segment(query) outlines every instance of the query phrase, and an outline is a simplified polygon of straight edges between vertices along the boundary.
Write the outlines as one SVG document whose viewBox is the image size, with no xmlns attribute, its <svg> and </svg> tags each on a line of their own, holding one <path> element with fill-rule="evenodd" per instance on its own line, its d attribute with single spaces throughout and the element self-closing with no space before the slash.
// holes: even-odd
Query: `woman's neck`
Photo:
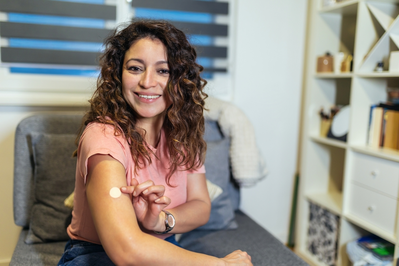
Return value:
<svg viewBox="0 0 399 266">
<path fill-rule="evenodd" d="M 140 128 L 144 130 L 146 132 L 144 137 L 146 142 L 150 145 L 156 149 L 160 138 L 161 131 L 163 124 L 163 118 L 162 120 L 158 119 L 153 120 L 153 119 L 148 120 L 144 120 L 140 119 L 137 123 L 136 125 Z M 144 131 L 141 133 L 144 134 Z"/>
</svg>

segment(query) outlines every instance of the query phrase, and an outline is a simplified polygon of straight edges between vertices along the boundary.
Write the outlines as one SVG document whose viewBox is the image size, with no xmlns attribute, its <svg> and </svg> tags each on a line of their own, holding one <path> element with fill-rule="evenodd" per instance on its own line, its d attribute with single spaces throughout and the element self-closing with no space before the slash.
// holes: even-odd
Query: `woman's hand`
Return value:
<svg viewBox="0 0 399 266">
<path fill-rule="evenodd" d="M 144 229 L 152 231 L 165 231 L 165 216 L 163 212 L 161 213 L 162 210 L 168 206 L 171 202 L 170 198 L 164 196 L 165 187 L 161 185 L 155 185 L 153 181 L 149 180 L 140 184 L 138 182 L 136 179 L 132 179 L 131 186 L 123 187 L 121 189 L 122 193 L 132 194 L 133 198 L 132 198 L 134 210 L 138 220 L 140 224 Z"/>
<path fill-rule="evenodd" d="M 247 254 L 247 253 L 240 250 L 236 250 L 225 257 L 221 259 L 225 262 L 225 265 L 228 266 L 253 266 L 252 262 L 251 261 L 251 256 Z"/>
</svg>

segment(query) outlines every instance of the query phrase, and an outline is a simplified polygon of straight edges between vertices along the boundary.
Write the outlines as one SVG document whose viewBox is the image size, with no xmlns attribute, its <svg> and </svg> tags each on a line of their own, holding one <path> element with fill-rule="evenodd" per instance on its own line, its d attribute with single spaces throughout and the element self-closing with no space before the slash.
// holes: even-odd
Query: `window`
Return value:
<svg viewBox="0 0 399 266">
<path fill-rule="evenodd" d="M 203 75 L 210 83 L 211 90 L 207 92 L 212 94 L 212 88 L 219 82 L 222 94 L 229 90 L 230 78 L 229 71 L 231 48 L 230 24 L 232 18 L 228 15 L 231 8 L 230 1 L 166 0 L 44 0 L 0 0 L 0 59 L 0 104 L 21 104 L 37 99 L 34 105 L 42 103 L 47 105 L 51 102 L 56 105 L 63 101 L 66 106 L 72 103 L 86 103 L 95 87 L 95 81 L 99 73 L 98 66 L 98 58 L 103 48 L 102 43 L 105 38 L 115 26 L 124 21 L 117 21 L 118 17 L 138 17 L 168 20 L 188 34 L 191 42 L 196 46 L 198 54 L 198 61 L 205 69 Z M 54 101 L 54 97 L 58 97 L 62 94 L 68 97 Z M 48 99 L 46 104 L 40 98 L 45 94 Z M 126 13 L 118 16 L 117 12 Z"/>
</svg>

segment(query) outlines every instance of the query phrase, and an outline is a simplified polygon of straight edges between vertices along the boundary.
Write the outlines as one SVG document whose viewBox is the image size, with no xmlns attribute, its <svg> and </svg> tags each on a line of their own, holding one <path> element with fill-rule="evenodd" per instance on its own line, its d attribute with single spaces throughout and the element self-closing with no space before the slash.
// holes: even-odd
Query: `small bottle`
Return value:
<svg viewBox="0 0 399 266">
<path fill-rule="evenodd" d="M 376 67 L 375 70 L 377 72 L 383 72 L 384 64 L 383 62 L 378 62 Z"/>
</svg>

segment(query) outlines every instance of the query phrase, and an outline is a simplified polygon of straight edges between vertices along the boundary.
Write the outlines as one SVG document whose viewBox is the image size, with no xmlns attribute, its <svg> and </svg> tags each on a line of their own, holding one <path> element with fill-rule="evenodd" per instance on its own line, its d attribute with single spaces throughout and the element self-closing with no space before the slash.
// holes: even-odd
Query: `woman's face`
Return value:
<svg viewBox="0 0 399 266">
<path fill-rule="evenodd" d="M 166 49 L 162 42 L 157 39 L 144 38 L 134 43 L 125 54 L 123 66 L 122 79 L 122 90 L 125 99 L 134 110 L 138 116 L 139 121 L 158 121 L 163 120 L 166 109 L 172 104 L 165 90 L 169 77 L 169 69 L 167 59 L 167 54 Z"/>
</svg>

